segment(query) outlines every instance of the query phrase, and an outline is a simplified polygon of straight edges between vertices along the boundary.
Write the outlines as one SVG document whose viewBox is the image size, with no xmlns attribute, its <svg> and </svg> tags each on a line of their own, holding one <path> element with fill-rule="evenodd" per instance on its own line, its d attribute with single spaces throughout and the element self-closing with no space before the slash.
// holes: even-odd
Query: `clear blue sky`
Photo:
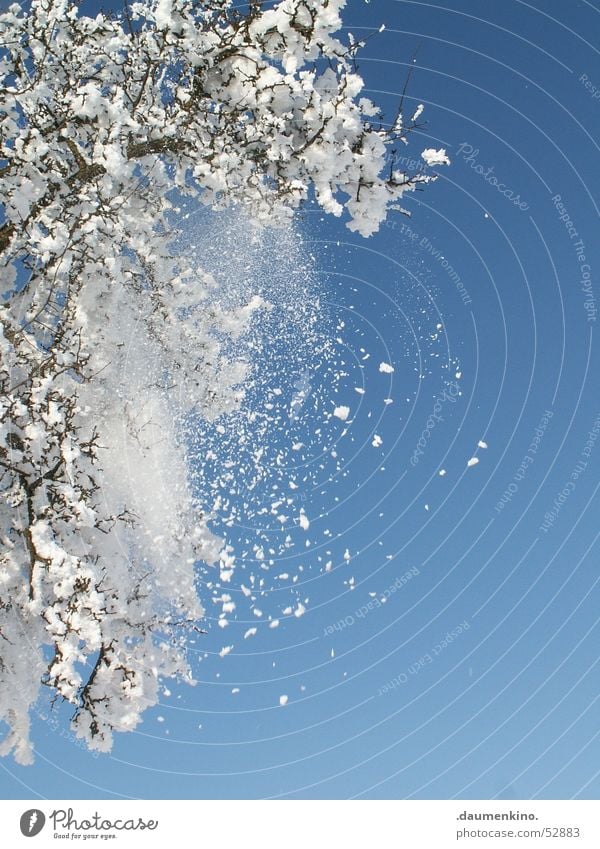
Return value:
<svg viewBox="0 0 600 849">
<path fill-rule="evenodd" d="M 359 64 L 371 97 L 391 115 L 412 66 L 407 103 L 424 103 L 427 126 L 404 152 L 415 159 L 423 147 L 445 147 L 453 161 L 435 185 L 407 200 L 413 218 L 396 217 L 368 242 L 352 235 L 341 223 L 309 211 L 300 223 L 335 343 L 302 372 L 300 355 L 273 339 L 264 354 L 272 369 L 252 396 L 258 407 L 280 379 L 309 396 L 292 428 L 306 448 L 287 458 L 306 465 L 306 482 L 296 493 L 312 522 L 309 531 L 292 530 L 294 547 L 280 553 L 283 534 L 255 515 L 224 530 L 239 552 L 258 530 L 272 540 L 278 562 L 266 579 L 265 615 L 309 597 L 304 616 L 282 615 L 278 629 L 262 627 L 252 640 L 242 634 L 259 620 L 240 603 L 238 620 L 222 631 L 211 618 L 208 636 L 199 638 L 196 688 L 172 687 L 135 733 L 119 736 L 111 756 L 93 757 L 73 744 L 61 721 L 36 720 L 37 762 L 31 769 L 0 760 L 0 792 L 3 797 L 98 798 L 348 798 L 597 798 L 600 793 L 598 523 L 600 400 L 595 298 L 600 297 L 598 234 L 600 105 L 600 6 L 595 2 L 442 0 L 436 5 L 410 0 L 350 1 L 344 19 L 357 39 L 387 27 L 367 43 Z M 347 424 L 335 418 L 315 434 L 332 402 L 352 408 Z M 261 574 L 252 554 L 231 587 L 239 600 L 245 571 Z M 286 445 L 291 425 L 273 427 L 269 448 Z M 273 574 L 300 575 L 295 588 L 280 588 Z M 217 657 L 222 645 L 236 644 L 227 658 Z M 394 373 L 379 372 L 380 362 L 393 363 Z M 273 268 L 277 240 L 267 250 Z M 276 478 L 261 481 L 265 494 Z M 202 439 L 219 440 L 207 428 Z"/>
</svg>

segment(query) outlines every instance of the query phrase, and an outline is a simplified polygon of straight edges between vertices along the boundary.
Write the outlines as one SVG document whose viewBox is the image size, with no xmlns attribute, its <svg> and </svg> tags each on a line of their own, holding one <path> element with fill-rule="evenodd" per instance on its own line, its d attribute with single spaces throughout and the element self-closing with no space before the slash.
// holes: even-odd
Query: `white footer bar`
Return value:
<svg viewBox="0 0 600 849">
<path fill-rule="evenodd" d="M 2 845 L 41 847 L 71 844 L 129 846 L 207 849 L 271 849 L 393 849 L 443 849 L 447 847 L 510 847 L 516 849 L 537 846 L 552 849 L 600 849 L 600 803 L 595 801 L 307 801 L 25 801 L 0 801 L 0 830 Z"/>
</svg>

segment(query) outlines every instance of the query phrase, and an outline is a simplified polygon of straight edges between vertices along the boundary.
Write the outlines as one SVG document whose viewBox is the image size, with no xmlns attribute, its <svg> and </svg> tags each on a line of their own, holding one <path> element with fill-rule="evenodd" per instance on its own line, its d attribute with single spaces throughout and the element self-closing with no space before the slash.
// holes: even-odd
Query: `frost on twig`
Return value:
<svg viewBox="0 0 600 849">
<path fill-rule="evenodd" d="M 190 412 L 213 418 L 237 406 L 247 367 L 226 357 L 219 339 L 240 334 L 263 304 L 254 300 L 233 315 L 208 304 L 214 280 L 174 251 L 171 213 L 175 191 L 217 208 L 241 203 L 257 222 L 284 221 L 313 192 L 325 211 L 347 217 L 349 227 L 366 236 L 376 231 L 390 207 L 429 175 L 408 175 L 386 165 L 390 144 L 405 141 L 411 126 L 397 117 L 391 130 L 374 123 L 378 111 L 361 93 L 363 83 L 354 65 L 356 49 L 336 39 L 343 0 L 286 0 L 269 7 L 255 0 L 242 15 L 229 0 L 145 0 L 127 5 L 125 15 L 87 17 L 66 0 L 35 0 L 0 13 L 0 281 L 0 538 L 0 720 L 8 727 L 0 751 L 30 763 L 29 713 L 42 683 L 73 706 L 73 729 L 93 748 L 109 750 L 114 731 L 134 729 L 146 707 L 156 702 L 159 678 L 169 675 L 191 680 L 183 640 L 173 639 L 175 628 L 193 627 L 203 611 L 195 589 L 194 562 L 219 560 L 221 545 L 192 501 L 187 485 L 185 446 L 173 430 L 173 423 Z M 428 162 L 443 161 L 428 151 Z"/>
</svg>

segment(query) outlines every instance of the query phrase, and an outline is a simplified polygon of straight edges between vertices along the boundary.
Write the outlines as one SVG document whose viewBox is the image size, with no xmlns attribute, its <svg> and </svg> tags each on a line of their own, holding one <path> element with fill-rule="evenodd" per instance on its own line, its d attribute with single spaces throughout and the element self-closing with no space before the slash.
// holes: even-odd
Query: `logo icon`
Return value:
<svg viewBox="0 0 600 849">
<path fill-rule="evenodd" d="M 33 837 L 39 834 L 45 825 L 45 815 L 40 809 L 30 809 L 23 813 L 20 820 L 20 828 L 23 835 L 29 837 Z"/>
</svg>

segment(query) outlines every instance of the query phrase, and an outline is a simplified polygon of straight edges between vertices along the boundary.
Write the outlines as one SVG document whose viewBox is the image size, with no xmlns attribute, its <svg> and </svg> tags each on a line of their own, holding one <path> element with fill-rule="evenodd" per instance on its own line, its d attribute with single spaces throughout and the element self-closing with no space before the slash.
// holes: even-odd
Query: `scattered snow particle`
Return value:
<svg viewBox="0 0 600 849">
<path fill-rule="evenodd" d="M 471 467 L 474 466 L 479 463 L 479 458 L 475 457 L 473 457 L 467 461 L 467 467 Z"/>
<path fill-rule="evenodd" d="M 305 613 L 306 609 L 301 603 L 297 603 L 299 604 L 294 612 L 294 616 L 298 618 L 300 618 Z"/>
<path fill-rule="evenodd" d="M 375 434 L 372 443 L 373 447 L 380 447 L 382 444 L 382 439 L 379 435 Z"/>
<path fill-rule="evenodd" d="M 478 443 L 478 447 L 482 449 L 487 449 L 488 446 L 486 442 L 480 440 Z"/>
<path fill-rule="evenodd" d="M 284 706 L 287 704 L 288 700 L 289 697 L 286 695 L 281 695 L 279 698 L 279 702 L 280 706 Z"/>
<path fill-rule="evenodd" d="M 446 154 L 446 150 L 442 148 L 436 151 L 434 148 L 427 148 L 420 155 L 429 166 L 444 165 L 450 164 L 450 161 Z"/>
<path fill-rule="evenodd" d="M 221 649 L 218 655 L 222 658 L 229 654 L 233 648 L 233 645 L 229 645 L 231 646 L 226 646 Z"/>
<path fill-rule="evenodd" d="M 439 476 L 445 476 L 447 473 L 445 469 L 440 469 L 439 472 Z"/>
<path fill-rule="evenodd" d="M 238 687 L 231 689 L 232 694 L 236 694 L 240 692 L 240 688 L 236 688 Z"/>
<path fill-rule="evenodd" d="M 361 395 L 364 395 L 365 393 L 365 389 L 360 387 L 355 387 L 355 392 L 356 392 Z"/>
<path fill-rule="evenodd" d="M 333 415 L 343 421 L 346 421 L 350 413 L 350 408 L 347 406 L 339 406 L 334 409 Z"/>
<path fill-rule="evenodd" d="M 257 629 L 256 627 L 252 627 L 247 630 L 244 635 L 244 639 L 247 639 L 253 636 L 257 633 Z"/>
<path fill-rule="evenodd" d="M 393 373 L 395 368 L 391 365 L 385 362 L 381 362 L 379 366 L 379 372 L 384 373 Z"/>
<path fill-rule="evenodd" d="M 278 627 L 279 625 L 280 624 L 278 619 L 273 619 L 269 624 L 269 628 L 273 629 Z"/>
<path fill-rule="evenodd" d="M 346 562 L 349 562 L 351 558 L 351 556 L 349 550 L 350 549 L 346 549 L 344 553 L 343 558 Z"/>
<path fill-rule="evenodd" d="M 310 526 L 310 522 L 308 518 L 305 513 L 302 512 L 299 517 L 299 522 L 300 526 L 303 530 L 307 530 Z"/>
</svg>

